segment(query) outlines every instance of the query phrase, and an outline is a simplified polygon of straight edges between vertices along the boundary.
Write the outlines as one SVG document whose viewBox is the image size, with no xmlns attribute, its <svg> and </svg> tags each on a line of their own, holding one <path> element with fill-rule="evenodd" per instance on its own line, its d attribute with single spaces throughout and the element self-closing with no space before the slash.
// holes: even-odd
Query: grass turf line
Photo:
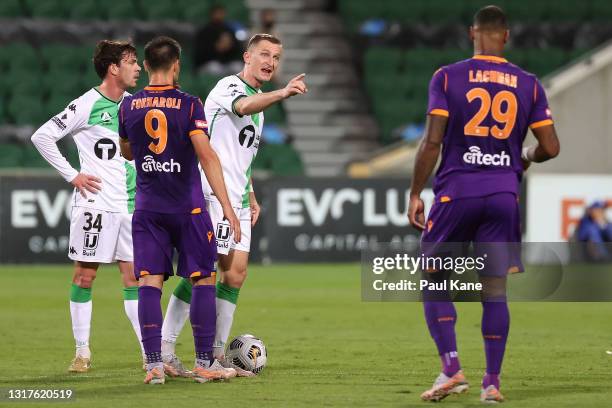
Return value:
<svg viewBox="0 0 612 408">
<path fill-rule="evenodd" d="M 272 407 L 315 406 L 379 406 L 402 407 L 425 406 L 419 399 L 420 393 L 430 386 L 439 371 L 439 360 L 426 328 L 421 303 L 361 303 L 359 266 L 353 265 L 297 265 L 251 266 L 245 288 L 241 293 L 232 334 L 252 333 L 262 338 L 268 347 L 268 365 L 261 375 L 253 379 L 235 379 L 227 383 L 197 384 L 185 379 L 169 379 L 165 387 L 144 386 L 138 345 L 130 325 L 124 314 L 120 278 L 116 266 L 101 267 L 93 289 L 93 317 L 91 341 L 93 369 L 86 375 L 70 375 L 65 371 L 74 352 L 68 307 L 71 266 L 0 266 L 0 336 L 4 350 L 0 362 L 0 388 L 73 388 L 77 399 L 68 403 L 53 403 L 53 407 L 128 407 L 157 404 L 179 407 L 197 404 L 223 404 Z M 605 349 L 612 346 L 612 305 L 607 303 L 512 303 L 510 336 L 502 377 L 502 389 L 509 407 L 606 407 L 612 396 L 609 381 L 612 370 L 612 357 L 605 354 Z M 480 332 L 480 304 L 457 304 L 458 316 L 457 330 L 460 359 L 472 388 L 468 394 L 446 399 L 443 404 L 449 407 L 481 406 L 478 402 L 479 384 L 485 365 Z M 193 361 L 193 344 L 188 323 L 179 340 L 178 353 L 189 366 Z M 163 308 L 178 279 L 172 277 L 165 285 Z M 0 400 L 0 407 L 12 404 Z M 45 403 L 23 405 L 50 406 Z"/>
</svg>

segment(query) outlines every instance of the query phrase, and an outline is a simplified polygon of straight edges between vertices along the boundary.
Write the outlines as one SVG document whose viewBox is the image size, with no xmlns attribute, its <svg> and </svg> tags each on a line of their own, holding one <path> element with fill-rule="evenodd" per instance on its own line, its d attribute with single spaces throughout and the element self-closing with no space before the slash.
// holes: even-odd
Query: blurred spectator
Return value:
<svg viewBox="0 0 612 408">
<path fill-rule="evenodd" d="M 250 29 L 251 35 L 253 35 L 261 33 L 270 34 L 282 40 L 282 36 L 276 29 L 276 13 L 275 9 L 265 8 L 260 11 L 259 16 L 259 21 Z M 273 84 L 279 76 L 280 78 L 283 74 L 283 64 L 280 64 L 272 79 Z"/>
<path fill-rule="evenodd" d="M 195 36 L 194 59 L 194 63 L 197 71 L 201 73 L 207 73 L 220 76 L 233 74 L 241 71 L 243 65 L 242 58 L 242 47 L 236 38 L 233 30 L 226 20 L 226 9 L 221 5 L 213 5 L 209 12 L 209 22 L 198 31 Z"/>
<path fill-rule="evenodd" d="M 259 22 L 257 26 L 253 27 L 252 31 L 252 35 L 260 33 L 265 33 L 273 35 L 278 38 L 281 38 L 275 27 L 276 23 L 276 11 L 273 9 L 265 8 L 260 11 L 259 18 Z"/>
<path fill-rule="evenodd" d="M 273 123 L 268 124 L 264 124 L 264 127 L 262 133 L 263 138 L 266 143 L 273 144 L 283 144 L 288 142 L 288 137 L 281 127 Z"/>
<path fill-rule="evenodd" d="M 599 262 L 612 260 L 609 248 L 606 244 L 612 242 L 612 223 L 606 217 L 606 203 L 602 201 L 596 201 L 587 208 L 584 215 L 580 221 L 575 234 L 577 240 L 586 243 L 585 251 L 584 252 L 588 260 Z"/>
</svg>

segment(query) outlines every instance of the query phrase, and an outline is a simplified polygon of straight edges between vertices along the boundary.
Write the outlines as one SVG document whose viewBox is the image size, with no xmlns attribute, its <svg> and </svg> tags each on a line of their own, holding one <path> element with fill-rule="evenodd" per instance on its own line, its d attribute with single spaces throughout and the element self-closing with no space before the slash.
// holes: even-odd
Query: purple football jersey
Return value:
<svg viewBox="0 0 612 408">
<path fill-rule="evenodd" d="M 518 193 L 523 170 L 521 159 L 522 145 L 528 129 L 553 124 L 551 114 L 543 87 L 536 77 L 501 57 L 478 55 L 472 58 L 443 67 L 434 73 L 429 89 L 428 114 L 447 116 L 448 122 L 443 141 L 442 158 L 433 183 L 437 201 L 449 201 L 456 198 L 479 197 L 501 192 Z"/>
<path fill-rule="evenodd" d="M 201 99 L 183 92 L 171 86 L 148 86 L 141 91 L 124 99 L 120 109 L 119 120 L 119 136 L 129 140 L 137 171 L 136 182 L 136 198 L 135 209 L 163 213 L 189 213 L 196 209 L 205 207 L 197 158 L 190 137 L 208 137 L 206 133 L 207 127 Z"/>
</svg>

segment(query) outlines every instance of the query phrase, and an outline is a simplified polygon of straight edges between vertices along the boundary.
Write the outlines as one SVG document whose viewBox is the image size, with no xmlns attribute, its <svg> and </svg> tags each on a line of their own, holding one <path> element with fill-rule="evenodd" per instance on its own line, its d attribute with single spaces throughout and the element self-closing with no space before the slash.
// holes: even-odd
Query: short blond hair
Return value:
<svg viewBox="0 0 612 408">
<path fill-rule="evenodd" d="M 281 41 L 275 36 L 270 34 L 264 33 L 260 33 L 253 35 L 249 40 L 246 48 L 249 49 L 253 46 L 257 45 L 259 42 L 264 41 L 268 41 L 274 44 L 282 45 Z"/>
</svg>

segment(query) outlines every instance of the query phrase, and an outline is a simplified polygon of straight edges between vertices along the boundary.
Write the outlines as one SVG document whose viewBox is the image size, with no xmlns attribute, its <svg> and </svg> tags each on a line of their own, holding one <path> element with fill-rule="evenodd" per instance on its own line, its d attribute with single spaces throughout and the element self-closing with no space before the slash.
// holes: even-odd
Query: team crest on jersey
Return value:
<svg viewBox="0 0 612 408">
<path fill-rule="evenodd" d="M 108 123 L 112 121 L 112 115 L 109 113 L 105 111 L 101 114 L 101 121 L 104 123 Z"/>
<path fill-rule="evenodd" d="M 96 251 L 99 241 L 99 233 L 85 232 L 84 236 L 83 251 L 83 256 L 95 256 Z"/>
</svg>

